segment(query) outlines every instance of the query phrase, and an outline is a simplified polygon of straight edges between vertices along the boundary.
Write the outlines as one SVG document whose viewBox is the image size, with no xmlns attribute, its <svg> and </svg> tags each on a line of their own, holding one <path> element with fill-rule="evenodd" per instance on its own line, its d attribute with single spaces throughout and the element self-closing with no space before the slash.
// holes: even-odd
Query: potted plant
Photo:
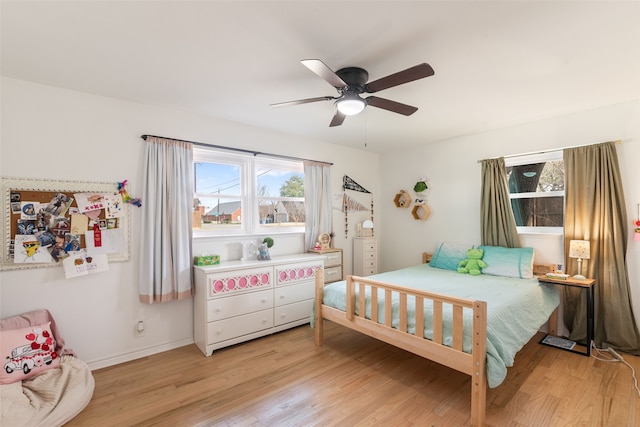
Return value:
<svg viewBox="0 0 640 427">
<path fill-rule="evenodd" d="M 420 178 L 416 183 L 414 186 L 413 190 L 419 195 L 426 195 L 427 189 L 428 191 L 428 186 L 426 182 L 426 178 Z"/>
</svg>

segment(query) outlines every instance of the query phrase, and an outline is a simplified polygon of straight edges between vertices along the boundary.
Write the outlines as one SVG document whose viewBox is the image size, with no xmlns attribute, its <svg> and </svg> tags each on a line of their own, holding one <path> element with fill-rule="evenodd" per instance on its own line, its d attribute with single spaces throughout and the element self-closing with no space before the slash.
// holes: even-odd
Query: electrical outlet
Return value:
<svg viewBox="0 0 640 427">
<path fill-rule="evenodd" d="M 137 323 L 135 326 L 135 332 L 138 337 L 144 336 L 145 332 L 145 326 L 143 321 L 141 320 L 137 322 Z"/>
</svg>

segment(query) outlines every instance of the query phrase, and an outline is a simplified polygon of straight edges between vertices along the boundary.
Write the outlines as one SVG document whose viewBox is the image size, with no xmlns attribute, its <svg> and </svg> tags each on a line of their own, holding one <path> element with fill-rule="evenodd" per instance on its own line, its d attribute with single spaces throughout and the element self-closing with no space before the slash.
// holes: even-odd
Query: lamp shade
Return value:
<svg viewBox="0 0 640 427">
<path fill-rule="evenodd" d="M 373 227 L 374 226 L 372 221 L 370 220 L 364 220 L 362 224 L 362 228 L 368 229 L 372 229 Z"/>
<path fill-rule="evenodd" d="M 590 259 L 590 242 L 585 240 L 570 240 L 569 257 L 571 258 Z"/>
<path fill-rule="evenodd" d="M 350 97 L 338 100 L 336 103 L 338 111 L 343 114 L 348 116 L 355 115 L 363 111 L 366 105 L 365 101 L 359 97 L 355 96 L 356 97 Z"/>
</svg>

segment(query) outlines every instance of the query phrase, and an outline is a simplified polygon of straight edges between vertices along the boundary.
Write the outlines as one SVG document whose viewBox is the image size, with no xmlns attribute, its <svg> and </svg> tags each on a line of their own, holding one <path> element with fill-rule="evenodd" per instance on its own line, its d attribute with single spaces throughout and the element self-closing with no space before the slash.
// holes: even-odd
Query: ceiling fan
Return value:
<svg viewBox="0 0 640 427">
<path fill-rule="evenodd" d="M 364 93 L 373 93 L 433 75 L 435 71 L 428 64 L 424 63 L 415 66 L 368 83 L 369 76 L 367 71 L 358 67 L 348 67 L 340 69 L 335 72 L 319 59 L 307 59 L 300 62 L 306 67 L 333 86 L 338 91 L 339 97 L 325 96 L 271 104 L 270 107 L 279 107 L 323 101 L 335 100 L 335 113 L 330 123 L 330 127 L 342 125 L 347 115 L 355 115 L 361 112 L 368 105 L 408 116 L 414 113 L 419 108 L 371 95 L 363 99 L 360 95 Z"/>
</svg>

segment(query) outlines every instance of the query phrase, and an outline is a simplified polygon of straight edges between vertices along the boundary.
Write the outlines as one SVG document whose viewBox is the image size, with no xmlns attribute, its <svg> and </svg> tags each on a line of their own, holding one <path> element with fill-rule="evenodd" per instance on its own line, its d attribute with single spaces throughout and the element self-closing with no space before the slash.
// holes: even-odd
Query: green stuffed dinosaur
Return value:
<svg viewBox="0 0 640 427">
<path fill-rule="evenodd" d="M 487 263 L 482 260 L 483 254 L 484 254 L 483 249 L 472 248 L 467 251 L 467 258 L 459 262 L 457 270 L 460 273 L 474 275 L 481 275 L 481 269 L 488 267 Z"/>
</svg>

